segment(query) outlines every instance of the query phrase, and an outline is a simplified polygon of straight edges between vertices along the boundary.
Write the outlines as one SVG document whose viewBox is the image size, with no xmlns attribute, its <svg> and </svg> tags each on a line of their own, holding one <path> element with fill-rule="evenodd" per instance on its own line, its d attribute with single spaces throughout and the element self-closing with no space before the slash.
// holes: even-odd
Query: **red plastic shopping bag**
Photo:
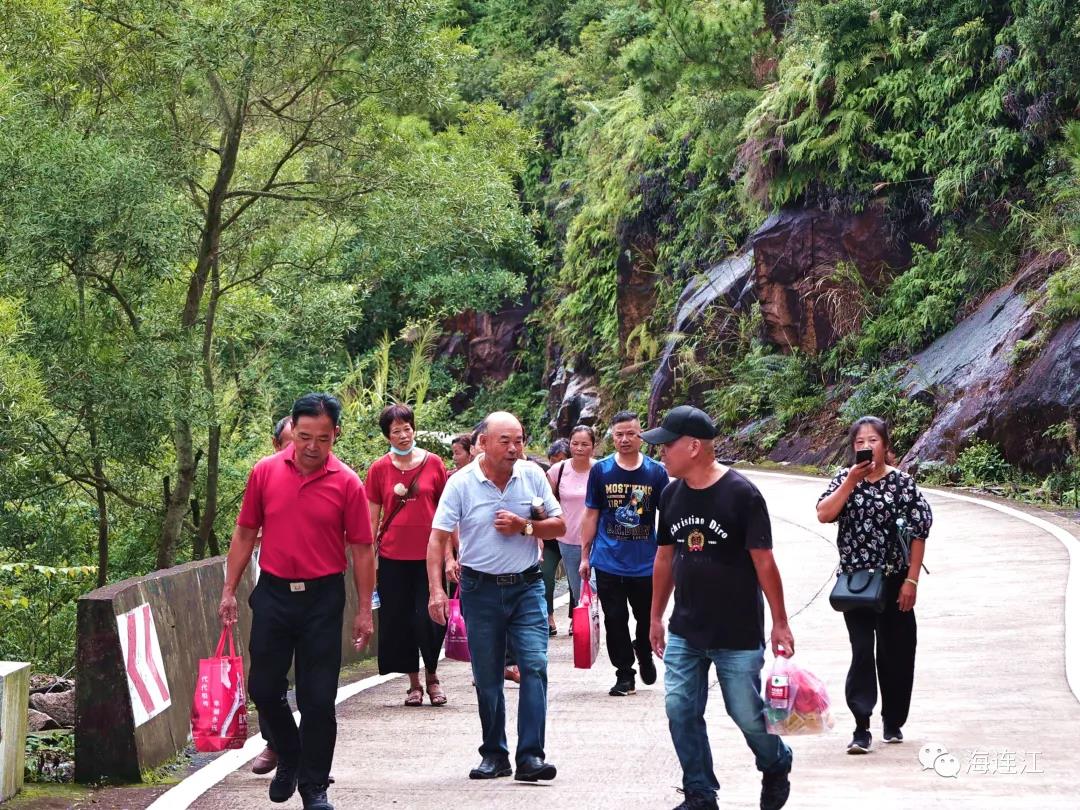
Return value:
<svg viewBox="0 0 1080 810">
<path fill-rule="evenodd" d="M 448 611 L 449 611 L 445 641 L 446 658 L 466 662 L 471 660 L 468 644 L 465 621 L 461 611 L 460 598 L 448 599 Z"/>
<path fill-rule="evenodd" d="M 763 697 L 766 709 L 766 725 L 769 733 L 786 735 L 823 733 L 829 731 L 834 725 L 829 698 L 824 683 L 808 670 L 798 666 L 787 657 L 781 656 L 776 659 L 763 687 Z"/>
<path fill-rule="evenodd" d="M 600 613 L 599 604 L 591 589 L 589 582 L 584 580 L 581 587 L 581 597 L 573 612 L 573 629 L 574 663 L 576 668 L 590 669 L 598 656 L 600 640 Z"/>
<path fill-rule="evenodd" d="M 223 628 L 214 657 L 200 659 L 198 678 L 191 711 L 192 735 L 197 752 L 215 752 L 243 747 L 247 738 L 247 706 L 242 657 L 236 655 L 232 627 L 228 625 Z M 228 639 L 229 655 L 223 655 L 226 638 Z"/>
</svg>

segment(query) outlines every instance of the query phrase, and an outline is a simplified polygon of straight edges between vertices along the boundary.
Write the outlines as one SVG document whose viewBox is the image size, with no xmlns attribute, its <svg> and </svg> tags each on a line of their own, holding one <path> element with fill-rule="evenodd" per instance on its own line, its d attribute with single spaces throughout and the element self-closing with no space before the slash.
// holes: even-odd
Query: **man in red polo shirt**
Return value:
<svg viewBox="0 0 1080 810">
<path fill-rule="evenodd" d="M 339 433 L 340 403 L 329 394 L 309 394 L 297 400 L 292 410 L 293 442 L 288 448 L 257 463 L 250 475 L 230 547 L 219 613 L 224 624 L 237 621 L 236 588 L 249 562 L 261 528 L 260 578 L 248 601 L 253 613 L 250 645 L 251 669 L 249 693 L 269 725 L 279 762 L 268 792 L 271 802 L 286 802 L 299 787 L 305 809 L 333 810 L 326 796 L 336 737 L 335 699 L 341 660 L 341 639 L 345 594 L 346 546 L 352 555 L 359 605 L 352 634 L 357 650 L 365 646 L 373 633 L 371 601 L 375 572 L 367 496 L 358 475 L 334 456 L 331 449 Z M 301 732 L 281 698 L 280 687 L 295 659 L 296 700 L 302 716 Z"/>
</svg>

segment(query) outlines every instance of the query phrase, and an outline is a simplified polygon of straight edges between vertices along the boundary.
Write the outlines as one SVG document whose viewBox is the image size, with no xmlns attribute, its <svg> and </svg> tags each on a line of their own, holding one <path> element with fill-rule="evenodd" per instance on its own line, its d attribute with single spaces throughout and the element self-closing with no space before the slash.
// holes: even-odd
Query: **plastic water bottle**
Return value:
<svg viewBox="0 0 1080 810">
<path fill-rule="evenodd" d="M 381 603 L 379 595 L 377 589 L 374 589 L 372 596 L 372 609 L 378 609 Z"/>
</svg>

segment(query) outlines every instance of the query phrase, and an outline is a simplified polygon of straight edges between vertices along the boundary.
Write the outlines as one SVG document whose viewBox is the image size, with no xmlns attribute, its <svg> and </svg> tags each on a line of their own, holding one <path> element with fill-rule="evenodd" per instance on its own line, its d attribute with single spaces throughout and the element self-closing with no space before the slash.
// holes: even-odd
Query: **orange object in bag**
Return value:
<svg viewBox="0 0 1080 810">
<path fill-rule="evenodd" d="M 243 747 L 247 738 L 247 706 L 242 657 L 236 655 L 232 627 L 224 626 L 213 658 L 201 659 L 191 713 L 192 736 L 197 752 L 215 752 Z M 228 639 L 229 655 L 223 655 L 226 638 Z"/>
</svg>

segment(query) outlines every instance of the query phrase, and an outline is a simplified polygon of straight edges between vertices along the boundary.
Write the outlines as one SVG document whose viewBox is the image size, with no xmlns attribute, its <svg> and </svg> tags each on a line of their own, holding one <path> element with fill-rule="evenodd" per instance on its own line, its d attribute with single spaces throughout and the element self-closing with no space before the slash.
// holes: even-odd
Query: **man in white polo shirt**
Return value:
<svg viewBox="0 0 1080 810">
<path fill-rule="evenodd" d="M 447 597 L 443 581 L 446 546 L 456 528 L 460 537 L 460 597 L 466 625 L 482 730 L 481 764 L 470 772 L 470 779 L 490 779 L 511 774 L 505 730 L 504 655 L 507 636 L 515 650 L 520 674 L 520 687 L 515 779 L 530 782 L 555 778 L 556 766 L 545 761 L 544 745 L 546 714 L 548 622 L 537 540 L 560 537 L 566 532 L 560 509 L 542 469 L 524 458 L 524 434 L 519 420 L 507 412 L 494 412 L 481 423 L 479 439 L 480 456 L 448 480 L 435 515 L 427 555 L 430 596 L 429 609 L 432 619 L 444 625 L 447 620 Z M 530 516 L 534 498 L 542 501 L 544 518 Z"/>
</svg>

